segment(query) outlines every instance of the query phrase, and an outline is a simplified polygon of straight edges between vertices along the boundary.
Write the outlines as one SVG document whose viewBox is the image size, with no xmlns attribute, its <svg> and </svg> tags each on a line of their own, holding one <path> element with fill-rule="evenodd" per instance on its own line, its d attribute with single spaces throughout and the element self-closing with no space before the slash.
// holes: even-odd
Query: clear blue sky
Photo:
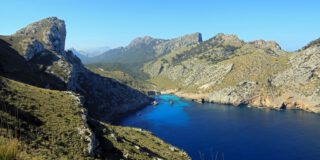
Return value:
<svg viewBox="0 0 320 160">
<path fill-rule="evenodd" d="M 114 47 L 126 45 L 134 38 L 140 36 L 148 35 L 159 38 L 173 38 L 182 35 L 195 32 L 201 32 L 205 40 L 221 32 L 229 34 L 236 34 L 241 38 L 247 41 L 256 39 L 275 40 L 285 49 L 290 50 L 294 50 L 303 46 L 312 40 L 320 37 L 320 0 L 302 0 L 298 1 L 292 0 L 260 0 L 7 0 L 1 2 L 0 9 L 0 17 L 1 21 L 0 34 L 4 35 L 13 33 L 20 28 L 30 23 L 49 16 L 55 16 L 66 21 L 67 29 L 67 47 L 75 47 L 79 49 L 83 49 L 102 46 L 107 46 Z"/>
</svg>

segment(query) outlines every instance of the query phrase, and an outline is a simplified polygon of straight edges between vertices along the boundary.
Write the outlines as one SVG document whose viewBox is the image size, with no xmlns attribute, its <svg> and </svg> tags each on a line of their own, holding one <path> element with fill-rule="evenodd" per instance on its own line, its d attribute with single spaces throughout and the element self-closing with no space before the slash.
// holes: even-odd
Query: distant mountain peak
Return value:
<svg viewBox="0 0 320 160">
<path fill-rule="evenodd" d="M 281 50 L 281 48 L 279 44 L 277 42 L 273 41 L 257 40 L 253 41 L 248 43 L 251 44 L 255 46 L 257 48 L 266 49 L 271 48 L 269 49 L 274 49 Z"/>
<path fill-rule="evenodd" d="M 84 55 L 88 57 L 94 57 L 102 54 L 110 50 L 111 48 L 107 46 L 104 46 L 100 47 L 90 48 L 79 50 L 79 52 L 83 55 Z"/>
<path fill-rule="evenodd" d="M 171 40 L 176 40 L 183 41 L 187 42 L 194 43 L 194 42 L 199 43 L 203 42 L 202 38 L 202 34 L 198 32 L 194 32 L 196 33 L 188 34 Z"/>
<path fill-rule="evenodd" d="M 202 38 L 202 34 L 198 32 L 194 32 L 196 33 L 189 34 L 179 37 L 171 39 L 157 39 L 150 36 L 146 36 L 135 38 L 128 46 L 128 47 L 132 47 L 144 44 L 148 45 L 153 43 L 160 46 L 163 45 L 173 44 L 173 43 L 179 46 L 185 45 L 188 44 L 200 43 L 203 41 Z"/>
<path fill-rule="evenodd" d="M 229 34 L 219 33 L 213 38 L 216 40 L 232 41 L 241 41 L 238 36 L 234 34 Z"/>
<path fill-rule="evenodd" d="M 163 41 L 163 40 L 152 38 L 154 37 L 148 36 L 144 36 L 142 37 L 135 38 L 133 41 L 132 39 L 131 43 L 127 46 L 132 47 L 133 47 L 143 44 L 147 44 L 147 45 L 153 42 L 158 40 L 159 41 Z"/>
<path fill-rule="evenodd" d="M 246 43 L 237 36 L 238 35 L 230 34 L 219 33 L 210 40 L 212 41 L 219 44 L 224 44 L 233 46 L 237 46 L 239 47 L 245 44 Z"/>
</svg>

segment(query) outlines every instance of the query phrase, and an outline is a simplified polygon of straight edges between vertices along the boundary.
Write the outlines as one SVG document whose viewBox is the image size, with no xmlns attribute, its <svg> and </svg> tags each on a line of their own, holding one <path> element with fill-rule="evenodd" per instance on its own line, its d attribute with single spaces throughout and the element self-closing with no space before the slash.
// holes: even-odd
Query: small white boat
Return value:
<svg viewBox="0 0 320 160">
<path fill-rule="evenodd" d="M 157 104 L 158 106 L 158 102 L 154 100 L 152 103 L 152 105 L 156 106 Z"/>
</svg>

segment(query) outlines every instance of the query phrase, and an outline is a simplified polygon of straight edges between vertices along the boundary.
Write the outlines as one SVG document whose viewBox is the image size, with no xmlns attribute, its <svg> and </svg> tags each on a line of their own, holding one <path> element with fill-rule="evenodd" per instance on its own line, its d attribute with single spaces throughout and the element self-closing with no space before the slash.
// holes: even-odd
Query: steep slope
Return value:
<svg viewBox="0 0 320 160">
<path fill-rule="evenodd" d="M 55 17 L 51 17 L 31 24 L 10 36 L 0 36 L 1 43 L 4 44 L 1 48 L 1 60 L 0 58 L 1 75 L 23 82 L 41 87 L 63 90 L 70 90 L 82 94 L 87 100 L 85 105 L 88 109 L 90 115 L 107 120 L 109 120 L 113 117 L 131 110 L 135 110 L 144 105 L 150 102 L 150 98 L 135 90 L 109 78 L 105 78 L 86 69 L 78 58 L 71 52 L 64 52 L 66 32 L 64 21 L 60 20 Z"/>
<path fill-rule="evenodd" d="M 72 52 L 73 52 L 73 54 L 77 56 L 81 61 L 82 63 L 86 63 L 89 59 L 89 57 L 83 53 L 79 51 L 74 48 L 69 48 L 71 49 L 67 49 Z"/>
<path fill-rule="evenodd" d="M 234 35 L 230 35 L 218 34 L 217 36 L 202 43 L 184 50 L 176 51 L 170 53 L 155 60 L 145 64 L 143 70 L 150 75 L 151 81 L 158 86 L 160 90 L 170 90 L 181 96 L 194 99 L 204 100 L 212 102 L 225 103 L 236 105 L 247 104 L 260 107 L 285 108 L 299 108 L 315 112 L 319 112 L 320 97 L 318 92 L 319 88 L 319 79 L 318 75 L 319 61 L 319 50 L 317 46 L 306 47 L 298 53 L 290 53 L 283 51 L 277 43 L 260 40 L 251 42 L 244 42 Z"/>
<path fill-rule="evenodd" d="M 13 139 L 19 143 L 19 152 L 16 158 L 27 159 L 91 159 L 95 158 L 102 159 L 124 159 L 128 158 L 141 159 L 153 159 L 157 158 L 170 159 L 190 159 L 186 153 L 162 141 L 148 132 L 133 128 L 114 126 L 105 123 L 123 114 L 140 108 L 150 103 L 151 99 L 138 91 L 120 83 L 115 80 L 98 75 L 85 68 L 79 59 L 70 51 L 64 51 L 64 46 L 66 34 L 65 23 L 54 16 L 31 24 L 12 35 L 0 37 L 0 105 L 0 149 L 4 148 L 5 142 L 9 142 Z"/>
<path fill-rule="evenodd" d="M 95 159 L 91 156 L 95 155 L 100 159 L 121 159 L 125 158 L 132 159 L 151 159 L 155 158 L 172 159 L 190 159 L 186 153 L 166 143 L 154 136 L 149 132 L 135 128 L 114 126 L 93 120 L 87 116 L 86 110 L 83 105 L 84 98 L 71 92 L 44 89 L 21 83 L 0 77 L 0 115 L 1 119 L 0 128 L 0 142 L 7 141 L 13 141 L 13 136 L 18 139 L 18 146 L 15 157 L 19 159 Z M 92 126 L 93 130 L 88 127 Z"/>
<path fill-rule="evenodd" d="M 66 84 L 62 78 L 48 72 L 42 71 L 46 68 L 41 64 L 36 64 L 31 61 L 27 61 L 24 55 L 28 55 L 29 53 L 19 52 L 14 48 L 19 48 L 18 46 L 19 42 L 17 42 L 20 38 L 15 37 L 11 36 L 0 36 L 0 46 L 1 44 L 0 51 L 1 56 L 0 63 L 0 74 L 9 78 L 21 81 L 30 84 L 43 87 L 48 87 L 61 90 L 65 88 Z M 43 58 L 45 59 L 48 58 L 53 60 L 46 62 L 54 67 L 56 63 L 55 58 L 57 56 L 46 50 L 41 51 L 37 54 L 44 54 Z M 32 48 L 32 45 L 29 47 Z"/>
<path fill-rule="evenodd" d="M 92 140 L 90 136 L 93 132 L 88 128 L 85 120 L 81 118 L 85 111 L 78 96 L 69 92 L 56 91 L 39 88 L 0 77 L 0 83 L 1 87 L 0 94 L 1 109 L 0 112 L 1 119 L 0 134 L 6 138 L 10 138 L 10 136 L 19 137 L 20 147 L 20 155 L 25 159 L 37 158 L 40 159 L 55 159 L 59 158 L 74 159 L 89 159 L 88 155 L 92 152 L 91 144 Z M 87 136 L 84 134 L 80 134 L 80 132 L 86 132 Z M 89 141 L 82 140 L 80 139 L 86 139 Z"/>
<path fill-rule="evenodd" d="M 104 120 L 110 120 L 122 114 L 132 111 L 136 110 L 150 103 L 151 99 L 138 91 L 131 88 L 122 84 L 117 81 L 110 78 L 104 77 L 94 73 L 84 67 L 80 60 L 70 52 L 66 52 L 66 61 L 72 64 L 72 70 L 67 86 L 68 90 L 74 91 L 84 96 L 87 100 L 85 105 L 87 106 L 90 115 L 101 118 Z"/>
<path fill-rule="evenodd" d="M 144 71 L 148 73 L 153 78 L 163 77 L 173 81 L 179 80 L 178 84 L 182 87 L 196 87 L 209 88 L 209 82 L 213 85 L 214 81 L 220 81 L 221 78 L 233 69 L 234 65 L 233 63 L 228 64 L 218 65 L 217 64 L 226 60 L 247 56 L 250 54 L 260 55 L 264 57 L 281 57 L 280 55 L 284 54 L 275 42 L 257 41 L 246 43 L 234 35 L 230 35 L 218 34 L 217 36 L 204 42 L 199 45 L 181 50 L 177 50 L 148 63 L 144 67 Z M 252 60 L 258 60 L 263 57 L 257 57 Z"/>
</svg>

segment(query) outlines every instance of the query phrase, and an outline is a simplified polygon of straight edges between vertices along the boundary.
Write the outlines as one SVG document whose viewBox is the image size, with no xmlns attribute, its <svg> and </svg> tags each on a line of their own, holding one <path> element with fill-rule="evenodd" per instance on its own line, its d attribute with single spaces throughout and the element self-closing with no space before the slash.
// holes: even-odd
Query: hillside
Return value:
<svg viewBox="0 0 320 160">
<path fill-rule="evenodd" d="M 155 88 L 155 86 L 153 84 L 135 77 L 132 77 L 129 73 L 128 75 L 125 71 L 117 70 L 113 70 L 108 67 L 107 66 L 108 70 L 102 69 L 106 67 L 106 66 L 102 68 L 95 65 L 87 65 L 87 68 L 93 72 L 98 74 L 104 77 L 112 78 L 115 79 L 124 84 L 140 91 L 147 91 L 154 90 Z"/>
<path fill-rule="evenodd" d="M 104 62 L 86 65 L 93 70 L 99 68 L 106 70 L 111 68 L 115 71 L 127 73 L 135 79 L 139 79 L 138 83 L 150 83 L 156 86 L 156 89 L 165 93 L 174 93 L 180 96 L 201 101 L 213 102 L 231 104 L 235 105 L 246 104 L 259 107 L 266 107 L 278 109 L 293 108 L 297 108 L 314 112 L 319 112 L 320 99 L 319 94 L 319 56 L 320 52 L 318 42 L 320 40 L 316 40 L 296 52 L 288 52 L 281 49 L 280 45 L 273 41 L 256 40 L 250 42 L 246 42 L 235 35 L 227 35 L 221 33 L 205 41 L 199 41 L 190 45 L 181 45 L 173 49 L 158 55 L 152 59 L 147 60 L 138 56 L 136 58 L 141 60 L 139 64 L 132 67 L 131 63 L 123 61 L 121 65 L 112 63 Z M 137 38 L 141 48 L 147 44 L 140 44 L 147 42 L 142 39 Z M 107 75 L 121 81 L 121 78 L 111 74 Z M 137 53 L 125 52 L 117 56 L 130 54 L 134 55 Z M 102 67 L 107 64 L 108 67 Z M 139 77 L 145 77 L 140 80 Z"/>
<path fill-rule="evenodd" d="M 135 159 L 151 159 L 155 157 L 170 159 L 188 159 L 187 154 L 177 149 L 175 151 L 169 150 L 172 146 L 155 137 L 149 132 L 134 128 L 114 126 L 93 120 L 87 116 L 86 110 L 83 105 L 84 98 L 71 92 L 44 89 L 21 83 L 0 77 L 1 90 L 0 95 L 1 108 L 0 113 L 1 120 L 0 133 L 0 141 L 12 141 L 14 137 L 18 138 L 18 146 L 16 156 L 20 159 L 93 159 L 93 155 L 103 158 L 118 159 L 124 158 Z M 0 148 L 2 147 L 0 142 Z"/>
<path fill-rule="evenodd" d="M 111 78 L 104 77 L 87 69 L 71 51 L 65 51 L 66 27 L 65 22 L 55 17 L 50 17 L 31 24 L 12 35 L 6 36 L 0 36 L 0 100 L 1 104 L 0 117 L 0 159 L 54 159 L 152 159 L 156 158 L 169 159 L 190 159 L 186 153 L 166 143 L 154 136 L 149 132 L 127 127 L 113 126 L 107 123 L 128 113 L 139 109 L 150 103 L 152 99 L 141 92 Z"/>
<path fill-rule="evenodd" d="M 80 134 L 80 132 L 87 132 L 90 136 L 91 132 L 86 125 L 87 122 L 81 118 L 85 111 L 78 96 L 70 92 L 57 91 L 39 88 L 0 77 L 1 88 L 0 95 L 1 109 L 0 113 L 1 117 L 1 136 L 5 136 L 5 138 L 9 138 L 8 135 L 19 137 L 20 147 L 22 150 L 20 154 L 26 159 L 33 157 L 41 159 L 55 158 L 79 159 L 90 158 L 88 156 L 91 151 L 89 143 L 80 139 L 86 139 L 90 140 L 90 138 L 84 134 Z"/>
<path fill-rule="evenodd" d="M 150 81 L 157 85 L 159 89 L 164 91 L 169 90 L 183 97 L 213 102 L 237 105 L 244 104 L 260 107 L 283 108 L 298 108 L 315 112 L 319 112 L 319 106 L 320 102 L 319 91 L 320 81 L 319 77 L 320 53 L 319 47 L 313 45 L 309 45 L 299 52 L 291 53 L 283 51 L 277 43 L 260 40 L 251 42 L 245 42 L 234 35 L 230 35 L 218 34 L 218 35 L 194 47 L 181 51 L 172 52 L 163 56 L 158 59 L 145 64 L 143 70 L 151 76 Z"/>
</svg>

